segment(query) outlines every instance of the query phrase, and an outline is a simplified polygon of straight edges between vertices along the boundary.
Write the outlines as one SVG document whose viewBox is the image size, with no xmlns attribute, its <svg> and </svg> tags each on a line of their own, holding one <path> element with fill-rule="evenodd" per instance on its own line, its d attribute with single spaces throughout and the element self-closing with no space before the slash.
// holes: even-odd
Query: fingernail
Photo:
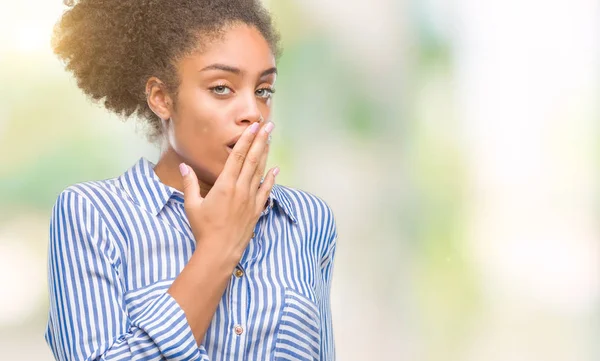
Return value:
<svg viewBox="0 0 600 361">
<path fill-rule="evenodd" d="M 259 123 L 253 123 L 250 127 L 250 131 L 253 135 L 254 134 L 258 131 L 259 127 Z"/>
<path fill-rule="evenodd" d="M 273 175 L 276 176 L 277 176 L 280 170 L 279 167 L 276 167 L 273 172 Z"/>
<path fill-rule="evenodd" d="M 274 128 L 274 124 L 273 122 L 269 122 L 265 127 L 264 130 L 266 133 L 270 133 L 273 129 Z"/>
<path fill-rule="evenodd" d="M 189 169 L 185 163 L 181 163 L 179 166 L 179 168 L 181 175 L 185 177 L 188 173 L 189 175 Z"/>
</svg>

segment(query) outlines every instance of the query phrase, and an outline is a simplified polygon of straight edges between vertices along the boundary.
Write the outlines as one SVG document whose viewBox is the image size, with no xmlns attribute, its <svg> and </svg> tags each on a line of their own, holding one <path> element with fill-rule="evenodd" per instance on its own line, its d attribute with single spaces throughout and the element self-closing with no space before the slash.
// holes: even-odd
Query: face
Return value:
<svg viewBox="0 0 600 361">
<path fill-rule="evenodd" d="M 177 67 L 180 84 L 174 107 L 172 102 L 164 109 L 170 113 L 160 117 L 167 120 L 164 124 L 170 152 L 174 152 L 180 160 L 193 167 L 200 181 L 211 186 L 221 172 L 235 142 L 247 127 L 255 122 L 270 120 L 273 89 L 276 78 L 275 59 L 269 45 L 257 29 L 246 25 L 236 25 L 227 29 L 223 37 L 204 45 L 202 51 L 182 59 Z"/>
</svg>

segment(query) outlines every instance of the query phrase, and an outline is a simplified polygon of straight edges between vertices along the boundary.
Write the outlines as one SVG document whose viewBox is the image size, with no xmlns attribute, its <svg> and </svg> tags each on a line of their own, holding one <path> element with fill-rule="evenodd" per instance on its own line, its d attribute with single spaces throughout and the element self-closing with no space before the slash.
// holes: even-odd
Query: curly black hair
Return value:
<svg viewBox="0 0 600 361">
<path fill-rule="evenodd" d="M 66 69 L 73 73 L 80 88 L 95 101 L 102 101 L 107 109 L 127 118 L 134 114 L 147 121 L 150 129 L 149 138 L 155 140 L 162 132 L 161 121 L 147 105 L 145 87 L 148 77 L 156 76 L 166 85 L 169 91 L 176 97 L 179 81 L 175 66 L 176 61 L 198 49 L 198 40 L 208 40 L 220 37 L 228 24 L 243 23 L 253 26 L 264 36 L 276 57 L 280 56 L 279 35 L 268 12 L 262 5 L 260 0 L 82 0 L 78 1 L 64 0 L 70 7 L 63 15 L 55 26 L 52 42 L 54 52 L 65 63 Z"/>
</svg>

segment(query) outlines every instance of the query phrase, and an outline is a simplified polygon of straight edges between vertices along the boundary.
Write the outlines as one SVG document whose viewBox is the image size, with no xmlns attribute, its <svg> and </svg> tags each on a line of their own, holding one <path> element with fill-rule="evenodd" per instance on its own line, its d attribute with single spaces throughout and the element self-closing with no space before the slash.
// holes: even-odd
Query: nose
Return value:
<svg viewBox="0 0 600 361">
<path fill-rule="evenodd" d="M 259 108 L 258 103 L 253 93 L 251 96 L 240 97 L 240 110 L 236 122 L 239 125 L 248 125 L 252 124 L 256 122 L 261 122 L 264 120 L 261 112 Z"/>
</svg>

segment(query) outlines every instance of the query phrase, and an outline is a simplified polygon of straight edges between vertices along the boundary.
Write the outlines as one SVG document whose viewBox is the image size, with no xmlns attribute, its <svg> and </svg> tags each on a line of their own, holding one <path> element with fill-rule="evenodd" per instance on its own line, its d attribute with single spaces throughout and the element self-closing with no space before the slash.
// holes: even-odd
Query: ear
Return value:
<svg viewBox="0 0 600 361">
<path fill-rule="evenodd" d="M 150 77 L 147 81 L 145 91 L 148 105 L 153 112 L 162 120 L 167 120 L 171 118 L 173 106 L 173 102 L 169 94 L 168 94 L 166 85 L 161 80 L 156 77 Z"/>
</svg>

